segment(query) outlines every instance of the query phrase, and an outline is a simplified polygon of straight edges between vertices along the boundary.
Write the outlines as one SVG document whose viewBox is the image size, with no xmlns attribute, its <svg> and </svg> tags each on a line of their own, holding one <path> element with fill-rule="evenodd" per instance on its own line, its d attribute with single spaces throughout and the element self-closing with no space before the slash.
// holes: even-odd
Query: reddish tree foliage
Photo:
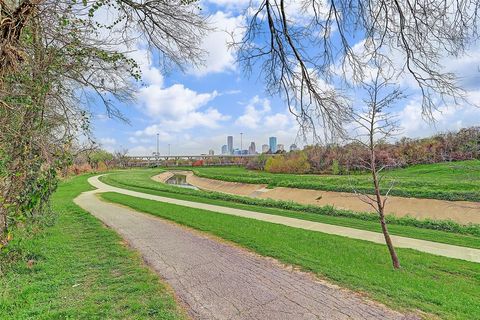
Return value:
<svg viewBox="0 0 480 320">
<path fill-rule="evenodd" d="M 202 166 L 204 165 L 204 161 L 202 160 L 198 160 L 196 161 L 191 165 L 195 167 Z"/>
<path fill-rule="evenodd" d="M 454 132 L 442 133 L 431 137 L 418 139 L 404 138 L 395 143 L 384 142 L 377 147 L 375 158 L 379 166 L 394 167 L 403 167 L 418 164 L 428 164 L 449 161 L 456 161 L 476 159 L 480 159 L 480 127 L 470 127 Z M 306 156 L 309 166 L 309 172 L 316 173 L 332 173 L 345 174 L 363 170 L 364 161 L 369 158 L 368 149 L 357 143 L 349 143 L 344 145 L 308 146 L 302 151 Z M 265 170 L 265 163 L 252 158 L 246 166 L 250 169 Z M 282 155 L 283 162 L 289 161 L 293 168 L 299 152 Z M 289 172 L 287 166 L 282 165 L 281 172 Z"/>
</svg>

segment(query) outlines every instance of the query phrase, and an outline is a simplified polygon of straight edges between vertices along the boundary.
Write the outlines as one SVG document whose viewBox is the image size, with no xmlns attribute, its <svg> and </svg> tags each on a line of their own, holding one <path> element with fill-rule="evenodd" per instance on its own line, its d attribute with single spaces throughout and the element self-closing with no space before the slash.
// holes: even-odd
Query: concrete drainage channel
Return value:
<svg viewBox="0 0 480 320">
<path fill-rule="evenodd" d="M 201 190 L 213 191 L 236 195 L 258 198 L 291 201 L 306 205 L 312 205 L 321 206 L 330 205 L 336 208 L 350 210 L 360 212 L 372 212 L 372 208 L 352 193 L 281 187 L 266 189 L 267 185 L 257 184 L 250 184 L 218 180 L 195 176 L 191 171 L 172 171 L 174 170 L 152 177 L 156 182 L 169 183 L 165 181 L 175 175 L 181 175 L 185 177 L 185 183 Z M 450 201 L 434 199 L 412 198 L 406 198 L 395 196 L 390 196 L 387 208 L 387 213 L 400 217 L 409 215 L 418 219 L 452 220 L 461 224 L 480 224 L 480 206 L 477 202 L 459 201 Z"/>
<path fill-rule="evenodd" d="M 165 183 L 168 184 L 177 186 L 190 189 L 199 190 L 199 188 L 188 183 L 185 174 L 173 173 L 171 177 L 165 180 Z"/>
</svg>

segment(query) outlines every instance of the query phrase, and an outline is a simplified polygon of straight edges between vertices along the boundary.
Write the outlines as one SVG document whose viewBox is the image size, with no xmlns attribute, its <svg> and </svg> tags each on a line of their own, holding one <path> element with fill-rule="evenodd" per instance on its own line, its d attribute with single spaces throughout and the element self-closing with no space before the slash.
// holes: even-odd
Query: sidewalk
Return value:
<svg viewBox="0 0 480 320">
<path fill-rule="evenodd" d="M 383 244 L 385 243 L 383 234 L 375 232 L 368 231 L 310 221 L 280 216 L 233 208 L 176 199 L 148 194 L 115 187 L 106 184 L 97 179 L 101 176 L 96 176 L 88 179 L 88 183 L 97 188 L 96 192 L 113 192 L 145 199 L 157 201 L 226 214 L 259 220 L 288 226 L 297 228 L 331 234 Z M 422 240 L 392 235 L 391 237 L 395 246 L 401 248 L 408 248 L 436 255 L 465 260 L 480 263 L 480 250 L 476 249 Z"/>
<path fill-rule="evenodd" d="M 191 318 L 200 320 L 221 319 L 238 320 L 265 319 L 286 320 L 329 319 L 346 320 L 350 319 L 393 320 L 407 320 L 420 319 L 414 314 L 402 314 L 370 300 L 360 294 L 339 287 L 318 279 L 307 273 L 286 268 L 272 259 L 265 258 L 202 233 L 154 216 L 136 211 L 129 208 L 100 200 L 96 195 L 97 190 L 83 193 L 73 201 L 118 232 L 173 289 L 178 300 L 185 308 Z"/>
</svg>

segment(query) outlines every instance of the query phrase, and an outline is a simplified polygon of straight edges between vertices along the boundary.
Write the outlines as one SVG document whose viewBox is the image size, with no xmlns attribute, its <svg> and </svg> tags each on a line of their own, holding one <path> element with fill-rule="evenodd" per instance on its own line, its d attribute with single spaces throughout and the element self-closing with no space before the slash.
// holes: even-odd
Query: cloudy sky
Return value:
<svg viewBox="0 0 480 320">
<path fill-rule="evenodd" d="M 243 132 L 243 145 L 245 149 L 251 141 L 255 141 L 259 151 L 262 144 L 268 143 L 268 136 L 276 136 L 279 142 L 288 146 L 294 142 L 302 146 L 302 141 L 297 138 L 297 127 L 294 119 L 281 99 L 267 95 L 262 80 L 254 76 L 246 77 L 235 60 L 235 54 L 226 47 L 233 31 L 235 37 L 241 37 L 241 26 L 245 23 L 244 10 L 250 0 L 205 0 L 200 2 L 203 10 L 210 15 L 210 21 L 215 28 L 206 38 L 203 46 L 207 53 L 205 66 L 198 68 L 187 68 L 186 72 L 174 71 L 168 74 L 162 74 L 146 50 L 138 50 L 133 55 L 141 66 L 143 74 L 143 84 L 137 93 L 135 102 L 118 107 L 129 120 L 130 124 L 105 117 L 100 110 L 94 112 L 93 132 L 96 139 L 106 150 L 128 149 L 131 155 L 149 155 L 156 150 L 156 134 L 160 134 L 160 152 L 167 155 L 169 143 L 171 147 L 171 154 L 194 154 L 207 153 L 211 148 L 218 154 L 222 145 L 226 143 L 226 136 L 234 135 L 234 146 L 240 148 L 240 133 Z M 394 111 L 399 115 L 404 136 L 415 137 L 427 136 L 439 131 L 454 130 L 463 127 L 480 124 L 480 110 L 468 105 L 452 107 L 444 107 L 435 114 L 437 122 L 434 126 L 422 120 L 419 95 L 412 94 Z M 462 81 L 472 101 L 480 104 L 480 46 L 471 49 L 466 56 L 459 59 L 445 61 L 446 69 L 454 70 L 462 77 Z"/>
</svg>

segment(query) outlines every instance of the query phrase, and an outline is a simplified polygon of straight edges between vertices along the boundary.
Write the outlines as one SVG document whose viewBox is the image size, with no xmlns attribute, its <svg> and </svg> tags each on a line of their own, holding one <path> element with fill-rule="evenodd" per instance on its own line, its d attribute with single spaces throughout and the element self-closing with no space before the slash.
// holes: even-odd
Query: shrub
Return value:
<svg viewBox="0 0 480 320">
<path fill-rule="evenodd" d="M 202 160 L 198 160 L 196 161 L 191 165 L 195 167 L 195 166 L 199 167 L 197 166 L 202 166 L 204 165 L 204 161 Z"/>
<path fill-rule="evenodd" d="M 332 174 L 337 175 L 341 174 L 340 173 L 340 168 L 339 161 L 335 159 L 334 161 L 333 159 L 332 168 Z"/>
<path fill-rule="evenodd" d="M 250 158 L 245 166 L 247 169 L 254 170 L 264 170 L 267 160 L 266 156 L 264 154 L 260 154 L 259 156 L 252 158 Z"/>
<path fill-rule="evenodd" d="M 265 171 L 273 173 L 296 173 L 301 174 L 310 172 L 310 165 L 307 156 L 305 152 L 300 151 L 298 152 L 294 152 L 284 155 L 274 157 L 270 157 L 266 162 L 265 167 Z"/>
</svg>

